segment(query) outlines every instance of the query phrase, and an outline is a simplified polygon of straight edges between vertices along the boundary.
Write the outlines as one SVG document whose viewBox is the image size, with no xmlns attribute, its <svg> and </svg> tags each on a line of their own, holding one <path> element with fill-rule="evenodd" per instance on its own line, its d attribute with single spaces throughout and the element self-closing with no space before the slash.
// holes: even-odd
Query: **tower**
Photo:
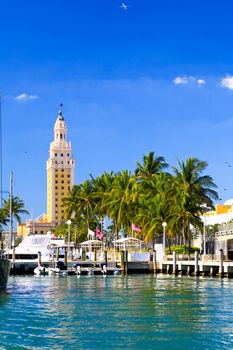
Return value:
<svg viewBox="0 0 233 350">
<path fill-rule="evenodd" d="M 47 209 L 48 221 L 52 223 L 59 224 L 64 222 L 64 213 L 63 198 L 68 197 L 69 191 L 73 186 L 74 182 L 74 172 L 75 162 L 72 157 L 72 153 L 71 142 L 67 142 L 66 137 L 66 133 L 67 129 L 62 112 L 62 108 L 60 110 L 54 126 L 54 141 L 50 145 L 49 158 L 47 161 Z"/>
</svg>

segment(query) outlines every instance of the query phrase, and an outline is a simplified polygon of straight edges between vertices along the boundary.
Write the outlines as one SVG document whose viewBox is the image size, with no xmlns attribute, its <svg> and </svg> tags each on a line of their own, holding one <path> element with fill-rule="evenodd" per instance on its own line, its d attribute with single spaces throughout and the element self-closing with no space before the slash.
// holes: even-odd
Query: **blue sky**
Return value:
<svg viewBox="0 0 233 350">
<path fill-rule="evenodd" d="M 81 183 L 91 174 L 97 176 L 104 171 L 134 169 L 136 161 L 140 161 L 143 155 L 151 151 L 164 156 L 171 165 L 176 165 L 177 158 L 184 159 L 189 156 L 195 156 L 208 162 L 208 169 L 218 186 L 219 194 L 223 201 L 233 196 L 233 80 L 232 19 L 233 1 L 185 0 L 128 0 L 129 7 L 127 11 L 120 8 L 121 1 L 115 0 L 42 0 L 6 1 L 0 0 L 1 10 L 0 84 L 3 96 L 3 156 L 4 190 L 9 188 L 9 172 L 14 171 L 14 192 L 24 199 L 28 211 L 32 209 L 35 217 L 46 210 L 46 163 L 50 143 L 53 137 L 53 127 L 61 101 L 64 105 L 64 116 L 68 126 L 68 137 L 72 142 L 76 162 L 75 183 Z M 224 163 L 229 161 L 231 168 Z"/>
</svg>

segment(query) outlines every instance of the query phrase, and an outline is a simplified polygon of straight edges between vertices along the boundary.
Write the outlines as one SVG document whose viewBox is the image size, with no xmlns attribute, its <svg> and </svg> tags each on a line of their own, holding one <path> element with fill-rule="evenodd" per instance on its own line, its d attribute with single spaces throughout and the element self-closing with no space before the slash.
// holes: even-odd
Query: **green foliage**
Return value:
<svg viewBox="0 0 233 350">
<path fill-rule="evenodd" d="M 21 215 L 29 214 L 27 210 L 24 208 L 24 204 L 23 200 L 16 196 L 14 197 L 12 197 L 12 213 L 18 223 L 21 223 Z M 9 221 L 10 213 L 10 198 L 6 199 L 8 200 L 3 200 L 3 205 L 1 209 L 0 207 L 0 224 L 4 226 L 5 224 L 6 226 Z"/>
<path fill-rule="evenodd" d="M 191 246 L 189 247 L 182 245 L 173 246 L 175 245 L 171 246 L 169 247 L 171 248 L 166 248 L 166 254 L 170 254 L 170 252 L 174 252 L 174 251 L 178 254 L 185 254 L 189 253 L 192 254 L 196 252 L 194 251 L 199 251 L 200 249 L 196 247 Z"/>
<path fill-rule="evenodd" d="M 79 185 L 75 185 L 69 195 L 64 201 L 67 219 L 72 218 L 72 226 L 76 227 L 77 232 L 75 236 L 78 241 L 83 237 L 87 237 L 88 227 L 94 231 L 99 222 L 105 217 L 109 218 L 112 222 L 111 237 L 117 238 L 119 231 L 122 227 L 127 234 L 131 235 L 131 224 L 133 223 L 142 228 L 141 234 L 146 241 L 154 240 L 162 231 L 162 223 L 167 222 L 166 235 L 170 237 L 181 237 L 185 245 L 191 236 L 190 225 L 199 230 L 203 227 L 200 217 L 206 210 L 204 203 L 209 207 L 213 207 L 213 200 L 217 199 L 216 187 L 211 176 L 203 174 L 207 167 L 207 163 L 196 158 L 191 157 L 184 161 L 178 161 L 178 167 L 172 167 L 173 173 L 163 171 L 168 167 L 164 157 L 156 157 L 154 152 L 150 152 L 143 157 L 142 163 L 136 162 L 137 166 L 133 175 L 127 169 L 117 173 L 105 173 L 96 178 L 92 177 Z"/>
</svg>

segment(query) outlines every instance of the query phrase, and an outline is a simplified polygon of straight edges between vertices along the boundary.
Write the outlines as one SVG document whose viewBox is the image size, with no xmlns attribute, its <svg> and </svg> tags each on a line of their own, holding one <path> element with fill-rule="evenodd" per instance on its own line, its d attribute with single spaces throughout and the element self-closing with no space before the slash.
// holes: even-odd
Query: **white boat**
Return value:
<svg viewBox="0 0 233 350">
<path fill-rule="evenodd" d="M 5 255 L 11 260 L 14 265 L 15 269 L 21 269 L 23 266 L 25 271 L 29 270 L 38 269 L 34 272 L 37 274 L 44 274 L 43 266 L 48 267 L 50 263 L 57 259 L 64 260 L 64 247 L 66 246 L 65 242 L 63 238 L 57 238 L 52 234 L 43 235 L 37 234 L 35 235 L 30 235 L 26 236 L 23 240 L 15 249 L 11 249 L 5 252 Z M 57 255 L 59 249 L 59 257 Z"/>
<path fill-rule="evenodd" d="M 67 276 L 68 274 L 68 270 L 63 270 L 59 268 L 55 267 L 56 268 L 48 268 L 48 274 L 51 276 Z"/>
<path fill-rule="evenodd" d="M 34 270 L 34 274 L 38 276 L 44 275 L 48 275 L 49 273 L 49 269 L 43 266 L 37 266 Z"/>
</svg>

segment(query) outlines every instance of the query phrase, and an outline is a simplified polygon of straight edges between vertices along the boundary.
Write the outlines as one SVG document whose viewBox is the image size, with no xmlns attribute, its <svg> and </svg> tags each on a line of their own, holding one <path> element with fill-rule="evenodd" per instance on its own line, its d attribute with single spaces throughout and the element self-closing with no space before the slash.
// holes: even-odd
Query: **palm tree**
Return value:
<svg viewBox="0 0 233 350">
<path fill-rule="evenodd" d="M 8 221 L 9 221 L 6 209 L 4 208 L 0 208 L 0 227 L 7 225 Z"/>
<path fill-rule="evenodd" d="M 132 219 L 135 215 L 135 213 L 138 203 L 138 188 L 135 177 L 133 177 L 129 171 L 125 170 L 115 175 L 112 185 L 111 190 L 106 194 L 105 199 L 105 205 L 108 209 L 110 219 L 114 220 L 115 228 L 116 233 L 122 226 L 128 230 L 131 225 Z"/>
<path fill-rule="evenodd" d="M 86 226 L 86 233 L 90 225 L 90 224 L 94 216 L 94 212 L 95 204 L 93 197 L 93 185 L 92 181 L 86 180 L 82 184 L 74 186 L 70 193 L 70 196 L 64 199 L 65 210 L 65 214 L 67 218 L 73 218 L 77 221 L 83 219 L 85 220 Z"/>
<path fill-rule="evenodd" d="M 19 224 L 20 222 L 21 224 L 21 215 L 29 214 L 29 213 L 24 207 L 24 203 L 22 199 L 21 199 L 17 196 L 13 196 L 12 199 L 12 212 L 13 216 Z M 7 200 L 3 200 L 3 209 L 6 213 L 6 214 L 7 219 L 10 215 L 10 211 L 11 201 L 9 197 Z"/>
<path fill-rule="evenodd" d="M 173 167 L 176 184 L 174 194 L 176 201 L 174 216 L 172 222 L 172 227 L 180 228 L 185 245 L 186 243 L 186 238 L 189 238 L 190 224 L 198 228 L 202 227 L 200 216 L 202 214 L 206 211 L 206 206 L 202 205 L 206 203 L 208 207 L 214 208 L 213 200 L 218 199 L 218 194 L 214 189 L 217 187 L 210 175 L 202 175 L 208 164 L 206 162 L 190 156 L 185 162 L 178 161 L 178 167 Z"/>
<path fill-rule="evenodd" d="M 103 172 L 105 173 L 95 179 L 91 176 L 93 185 L 93 199 L 95 202 L 95 213 L 101 220 L 106 214 L 107 216 L 109 211 L 105 200 L 105 199 L 108 194 L 111 190 L 112 186 L 115 176 L 113 172 Z"/>
<path fill-rule="evenodd" d="M 134 219 L 135 223 L 142 227 L 142 230 L 145 234 L 145 241 L 154 240 L 157 235 L 161 232 L 162 228 L 162 224 L 164 221 L 169 223 L 170 218 L 172 217 L 173 205 L 173 198 L 172 194 L 173 186 L 173 180 L 172 176 L 166 173 L 161 173 L 151 177 L 147 182 L 147 186 L 140 187 L 140 199 L 139 212 L 136 218 Z M 169 225 L 166 231 L 169 232 Z"/>
<path fill-rule="evenodd" d="M 142 180 L 146 180 L 150 178 L 152 175 L 157 174 L 161 172 L 166 168 L 168 167 L 168 165 L 165 161 L 165 158 L 161 156 L 156 157 L 154 152 L 149 152 L 148 154 L 143 156 L 143 163 L 136 162 L 137 167 L 135 170 L 135 174 L 138 178 Z"/>
</svg>

